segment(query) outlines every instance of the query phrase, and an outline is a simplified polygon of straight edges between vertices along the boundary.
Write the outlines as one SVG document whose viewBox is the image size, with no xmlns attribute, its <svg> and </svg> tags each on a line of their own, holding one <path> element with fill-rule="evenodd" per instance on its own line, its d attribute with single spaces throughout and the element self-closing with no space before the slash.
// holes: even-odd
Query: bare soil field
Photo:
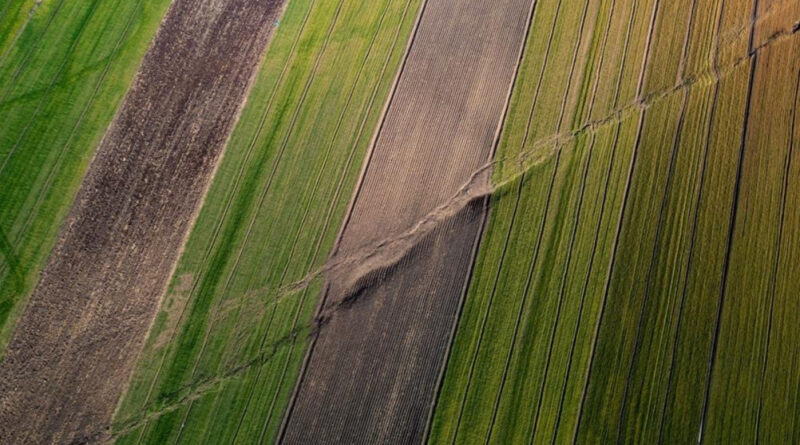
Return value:
<svg viewBox="0 0 800 445">
<path fill-rule="evenodd" d="M 15 332 L 0 368 L 0 439 L 4 443 L 85 443 L 102 441 L 113 412 L 180 251 L 183 241 L 206 189 L 282 7 L 283 0 L 252 1 L 240 0 L 176 0 L 172 5 L 115 120 L 104 137 L 46 267 Z"/>
<path fill-rule="evenodd" d="M 485 214 L 485 200 L 474 200 L 429 232 L 397 261 L 377 267 L 371 264 L 369 274 L 356 281 L 357 286 L 335 274 L 329 274 L 327 291 L 318 312 L 324 319 L 310 350 L 292 403 L 284 421 L 283 443 L 421 442 L 442 366 L 462 299 Z M 403 235 L 456 193 L 491 158 L 525 36 L 532 5 L 530 1 L 510 0 L 489 3 L 431 0 L 425 5 L 406 60 L 357 190 L 333 257 L 346 257 L 371 245 Z"/>
</svg>

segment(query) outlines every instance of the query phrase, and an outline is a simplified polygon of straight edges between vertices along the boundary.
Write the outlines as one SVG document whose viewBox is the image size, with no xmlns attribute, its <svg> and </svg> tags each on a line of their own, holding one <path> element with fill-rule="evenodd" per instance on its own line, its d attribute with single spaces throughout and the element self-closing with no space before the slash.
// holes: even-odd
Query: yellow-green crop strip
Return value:
<svg viewBox="0 0 800 445">
<path fill-rule="evenodd" d="M 797 122 L 800 33 L 791 24 L 800 17 L 773 19 L 790 6 L 776 2 L 757 16 L 758 3 L 717 0 L 589 0 L 578 2 L 539 0 L 498 150 L 493 177 L 498 188 L 452 347 L 429 430 L 430 443 L 677 443 L 788 442 L 799 439 L 796 420 L 800 407 L 798 361 L 785 342 L 799 331 L 786 314 L 796 314 L 798 279 L 790 277 L 800 246 L 796 205 L 798 195 Z"/>
<path fill-rule="evenodd" d="M 143 1 L 103 0 L 80 1 L 50 0 L 9 0 L 0 7 L 0 186 L 0 352 L 4 349 L 57 235 L 60 224 L 67 213 L 93 153 L 125 94 L 169 4 L 168 0 Z"/>
</svg>

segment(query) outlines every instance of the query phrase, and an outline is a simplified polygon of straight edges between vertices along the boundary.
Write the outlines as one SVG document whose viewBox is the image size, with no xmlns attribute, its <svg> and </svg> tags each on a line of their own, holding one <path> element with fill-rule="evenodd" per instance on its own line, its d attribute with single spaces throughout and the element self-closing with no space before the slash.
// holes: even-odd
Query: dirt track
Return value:
<svg viewBox="0 0 800 445">
<path fill-rule="evenodd" d="M 81 443 L 102 441 L 113 412 L 177 258 L 185 236 L 203 196 L 279 14 L 285 0 L 176 0 L 169 10 L 120 111 L 104 137 L 41 278 L 20 321 L 0 367 L 0 444 L 44 443 Z"/>
<path fill-rule="evenodd" d="M 429 232 L 398 264 L 387 265 L 354 290 L 346 280 L 329 275 L 328 291 L 320 314 L 330 314 L 312 345 L 281 439 L 287 443 L 404 443 L 421 442 L 439 374 L 459 307 L 486 209 L 484 200 L 476 200 Z M 527 0 L 505 0 L 494 2 L 466 2 L 455 0 L 428 0 L 412 45 L 368 163 L 350 215 L 343 230 L 336 256 L 346 256 L 364 247 L 405 232 L 448 199 L 490 158 L 525 34 L 531 3 Z"/>
</svg>

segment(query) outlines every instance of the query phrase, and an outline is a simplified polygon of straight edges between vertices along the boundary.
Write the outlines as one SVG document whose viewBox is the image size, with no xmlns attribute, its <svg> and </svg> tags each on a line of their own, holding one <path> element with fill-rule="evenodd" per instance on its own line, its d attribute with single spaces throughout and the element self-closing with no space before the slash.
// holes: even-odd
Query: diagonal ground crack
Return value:
<svg viewBox="0 0 800 445">
<path fill-rule="evenodd" d="M 593 134 L 603 127 L 619 123 L 629 113 L 645 110 L 675 94 L 680 93 L 698 84 L 710 86 L 721 81 L 743 64 L 750 60 L 751 56 L 800 31 L 800 22 L 772 36 L 753 50 L 752 54 L 738 58 L 724 68 L 715 67 L 686 78 L 673 87 L 653 93 L 620 108 L 605 117 L 588 122 L 579 128 L 549 136 L 538 141 L 517 154 L 495 159 L 484 164 L 474 171 L 467 182 L 445 202 L 430 212 L 404 232 L 358 248 L 347 256 L 333 256 L 321 266 L 315 269 L 301 279 L 278 289 L 266 288 L 255 289 L 247 293 L 247 298 L 272 293 L 273 300 L 278 301 L 306 288 L 321 275 L 341 282 L 351 293 L 357 291 L 362 278 L 376 269 L 388 267 L 404 258 L 407 254 L 421 239 L 475 201 L 498 192 L 538 165 L 556 155 L 564 145 L 583 135 Z M 490 178 L 493 170 L 500 165 L 505 173 L 501 177 Z"/>
<path fill-rule="evenodd" d="M 588 122 L 578 128 L 541 139 L 517 154 L 494 159 L 477 168 L 461 188 L 442 204 L 429 213 L 404 232 L 390 236 L 381 241 L 356 248 L 352 254 L 332 257 L 301 279 L 280 288 L 260 288 L 248 292 L 245 297 L 271 298 L 264 304 L 268 307 L 305 290 L 317 279 L 323 277 L 330 281 L 335 280 L 344 290 L 307 324 L 302 324 L 262 348 L 256 357 L 229 370 L 217 377 L 195 382 L 167 396 L 180 398 L 138 418 L 107 426 L 105 432 L 114 427 L 113 437 L 117 437 L 220 388 L 227 381 L 238 377 L 253 367 L 266 364 L 281 348 L 299 340 L 310 338 L 318 333 L 335 313 L 350 306 L 365 293 L 363 289 L 375 284 L 374 277 L 388 272 L 411 253 L 434 230 L 452 220 L 468 206 L 483 198 L 505 194 L 509 186 L 530 170 L 555 156 L 565 144 L 583 135 L 593 134 L 605 126 L 619 123 L 631 113 L 643 111 L 675 94 L 699 85 L 709 86 L 720 82 L 741 65 L 750 61 L 753 56 L 778 42 L 788 39 L 800 31 L 800 21 L 775 33 L 747 54 L 722 67 L 710 62 L 700 73 L 685 78 L 673 87 L 652 93 L 617 109 L 605 117 Z M 782 9 L 789 1 L 784 1 L 780 6 L 772 7 L 759 17 L 750 21 L 750 27 Z M 729 32 L 726 39 L 720 39 L 717 47 L 734 42 Z M 492 172 L 502 165 L 504 174 L 492 179 Z"/>
</svg>

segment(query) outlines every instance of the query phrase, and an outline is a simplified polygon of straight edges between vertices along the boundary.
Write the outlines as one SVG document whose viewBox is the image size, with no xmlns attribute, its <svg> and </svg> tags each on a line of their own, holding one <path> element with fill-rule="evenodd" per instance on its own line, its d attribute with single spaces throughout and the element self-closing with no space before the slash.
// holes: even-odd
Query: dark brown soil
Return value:
<svg viewBox="0 0 800 445">
<path fill-rule="evenodd" d="M 422 441 L 426 422 L 461 301 L 486 209 L 484 199 L 475 199 L 424 236 L 399 262 L 378 268 L 380 273 L 363 272 L 366 278 L 354 289 L 351 281 L 329 274 L 328 290 L 320 314 L 326 317 L 312 346 L 283 427 L 282 442 L 296 444 L 319 443 L 410 443 Z M 346 257 L 368 246 L 403 235 L 447 201 L 490 159 L 523 42 L 531 5 L 529 0 L 476 1 L 428 0 L 400 77 L 341 236 L 336 257 Z"/>
<path fill-rule="evenodd" d="M 17 327 L 0 368 L 0 442 L 4 444 L 103 442 L 109 423 L 193 219 L 236 118 L 285 0 L 175 0 L 166 16 L 121 109 L 104 137 L 40 280 Z"/>
</svg>

